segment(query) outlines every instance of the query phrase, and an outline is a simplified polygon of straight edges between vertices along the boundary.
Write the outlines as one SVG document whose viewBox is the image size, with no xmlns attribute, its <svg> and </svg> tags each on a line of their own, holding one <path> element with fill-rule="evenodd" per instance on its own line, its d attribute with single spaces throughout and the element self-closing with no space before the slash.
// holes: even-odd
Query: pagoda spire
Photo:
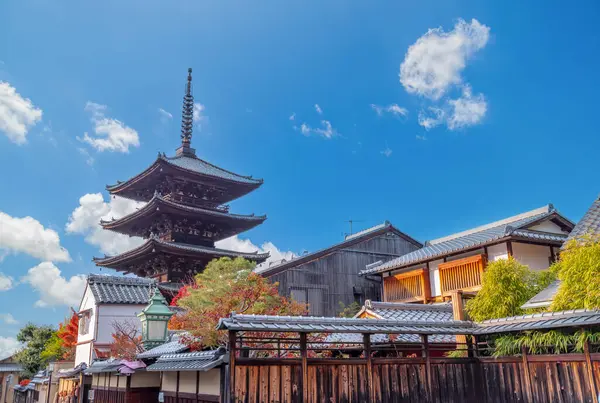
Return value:
<svg viewBox="0 0 600 403">
<path fill-rule="evenodd" d="M 186 90 L 183 99 L 182 124 L 181 125 L 181 147 L 177 151 L 178 155 L 184 154 L 185 155 L 195 155 L 195 150 L 190 147 L 193 129 L 194 99 L 192 93 L 192 68 L 189 68 L 186 86 Z"/>
</svg>

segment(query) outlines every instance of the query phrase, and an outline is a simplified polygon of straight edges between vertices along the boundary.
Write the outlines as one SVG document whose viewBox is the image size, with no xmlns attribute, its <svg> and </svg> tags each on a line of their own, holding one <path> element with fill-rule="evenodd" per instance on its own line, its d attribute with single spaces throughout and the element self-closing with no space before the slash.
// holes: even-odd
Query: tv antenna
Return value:
<svg viewBox="0 0 600 403">
<path fill-rule="evenodd" d="M 345 221 L 345 222 L 349 223 L 349 227 L 350 231 L 346 236 L 352 235 L 354 233 L 353 230 L 353 224 L 356 223 L 364 222 L 364 220 L 356 220 L 350 219 Z"/>
</svg>

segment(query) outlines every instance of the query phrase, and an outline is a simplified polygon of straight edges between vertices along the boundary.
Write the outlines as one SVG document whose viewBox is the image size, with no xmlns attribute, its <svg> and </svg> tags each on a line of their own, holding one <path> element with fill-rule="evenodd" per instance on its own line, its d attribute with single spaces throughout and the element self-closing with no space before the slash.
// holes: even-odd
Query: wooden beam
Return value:
<svg viewBox="0 0 600 403">
<path fill-rule="evenodd" d="M 423 346 L 423 355 L 426 361 L 426 373 L 427 389 L 428 401 L 433 401 L 433 386 L 432 377 L 431 358 L 429 348 L 428 335 L 421 335 Z"/>
<path fill-rule="evenodd" d="M 232 331 L 229 331 L 229 397 L 229 401 L 234 402 L 236 401 L 235 392 L 235 375 L 236 355 L 237 351 L 236 350 L 236 332 Z"/>
<path fill-rule="evenodd" d="M 527 348 L 524 346 L 522 346 L 522 362 L 525 379 L 525 386 L 527 397 L 527 402 L 533 402 L 533 393 L 531 381 L 530 371 L 527 352 Z"/>
<path fill-rule="evenodd" d="M 302 380 L 302 401 L 308 401 L 308 374 L 307 351 L 307 333 L 300 333 L 300 348 L 301 352 Z"/>
<path fill-rule="evenodd" d="M 370 402 L 375 403 L 375 387 L 373 384 L 372 361 L 371 343 L 370 338 L 370 334 L 363 334 L 364 349 L 367 369 L 367 377 L 369 396 Z"/>
<path fill-rule="evenodd" d="M 591 360 L 589 348 L 589 340 L 586 340 L 584 347 L 584 352 L 586 364 L 586 369 L 588 381 L 592 394 L 592 399 L 593 403 L 598 403 L 598 396 L 593 369 L 593 366 Z"/>
</svg>

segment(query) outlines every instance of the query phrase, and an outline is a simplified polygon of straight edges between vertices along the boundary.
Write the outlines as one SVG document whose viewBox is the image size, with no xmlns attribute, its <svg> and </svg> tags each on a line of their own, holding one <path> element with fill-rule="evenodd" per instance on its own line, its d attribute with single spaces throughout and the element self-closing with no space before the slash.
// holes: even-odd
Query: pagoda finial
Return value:
<svg viewBox="0 0 600 403">
<path fill-rule="evenodd" d="M 181 127 L 181 138 L 182 142 L 181 149 L 184 154 L 189 153 L 194 153 L 190 146 L 193 128 L 193 117 L 194 101 L 192 93 L 192 69 L 189 67 L 185 94 L 183 100 L 182 124 Z"/>
</svg>

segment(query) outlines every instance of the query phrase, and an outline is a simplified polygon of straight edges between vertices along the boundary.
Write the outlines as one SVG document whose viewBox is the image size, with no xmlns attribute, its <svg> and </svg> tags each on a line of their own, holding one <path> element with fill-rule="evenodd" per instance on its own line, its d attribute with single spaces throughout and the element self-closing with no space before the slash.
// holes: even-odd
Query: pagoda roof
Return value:
<svg viewBox="0 0 600 403">
<path fill-rule="evenodd" d="M 161 252 L 177 256 L 212 258 L 228 257 L 235 258 L 239 257 L 260 263 L 269 258 L 269 253 L 258 253 L 258 251 L 251 253 L 227 250 L 205 246 L 163 241 L 159 239 L 153 238 L 148 240 L 140 246 L 115 256 L 106 256 L 103 258 L 94 258 L 93 260 L 98 266 L 115 268 L 114 267 L 134 262 L 147 255 L 152 253 Z"/>
<path fill-rule="evenodd" d="M 266 220 L 266 215 L 261 216 L 232 214 L 220 211 L 186 205 L 169 200 L 156 193 L 153 198 L 145 205 L 134 212 L 116 220 L 107 221 L 101 220 L 100 224 L 106 229 L 126 233 L 126 226 L 143 217 L 148 217 L 158 213 L 164 213 L 165 211 L 180 212 L 190 216 L 213 217 L 219 221 L 228 222 L 238 227 L 242 227 L 242 231 L 229 234 L 224 234 L 223 239 L 241 232 L 248 230 L 260 224 Z"/>
<path fill-rule="evenodd" d="M 106 188 L 110 193 L 117 193 L 131 186 L 155 172 L 161 172 L 161 166 L 166 166 L 174 169 L 185 175 L 185 174 L 193 176 L 205 177 L 209 178 L 249 187 L 253 189 L 262 185 L 263 179 L 255 179 L 250 176 L 243 176 L 224 169 L 210 163 L 199 158 L 194 154 L 178 155 L 170 158 L 163 153 L 159 153 L 158 157 L 151 166 L 139 174 L 123 182 L 119 182 L 113 185 L 107 185 Z"/>
</svg>

